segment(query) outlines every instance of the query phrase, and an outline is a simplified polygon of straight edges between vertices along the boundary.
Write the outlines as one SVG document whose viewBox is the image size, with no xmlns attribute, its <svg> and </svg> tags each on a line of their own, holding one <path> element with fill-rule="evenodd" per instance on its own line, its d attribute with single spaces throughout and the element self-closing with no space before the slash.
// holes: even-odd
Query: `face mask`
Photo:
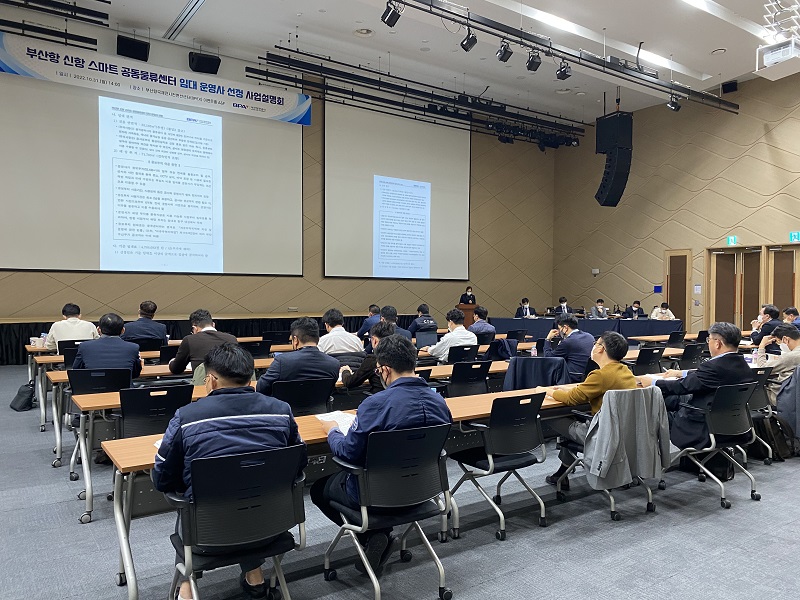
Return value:
<svg viewBox="0 0 800 600">
<path fill-rule="evenodd" d="M 662 309 L 659 311 L 663 314 L 666 314 L 667 310 L 666 312 L 666 309 Z"/>
<path fill-rule="evenodd" d="M 523 304 L 523 306 L 522 304 L 523 308 L 528 308 L 529 306 L 529 304 Z"/>
<path fill-rule="evenodd" d="M 781 352 L 786 353 L 790 352 L 790 350 L 787 344 L 783 343 L 781 343 L 780 346 Z"/>
<path fill-rule="evenodd" d="M 563 307 L 565 307 L 568 305 L 565 303 L 561 303 L 562 308 Z"/>
</svg>

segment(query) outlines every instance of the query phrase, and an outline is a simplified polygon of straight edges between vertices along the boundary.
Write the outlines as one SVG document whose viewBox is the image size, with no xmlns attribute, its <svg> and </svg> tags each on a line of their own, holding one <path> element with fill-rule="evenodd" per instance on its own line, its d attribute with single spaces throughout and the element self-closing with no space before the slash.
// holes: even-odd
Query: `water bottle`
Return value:
<svg viewBox="0 0 800 600">
<path fill-rule="evenodd" d="M 751 356 L 751 361 L 750 361 L 752 365 L 757 365 L 757 362 L 758 350 L 754 348 L 752 351 Z"/>
<path fill-rule="evenodd" d="M 537 357 L 538 353 L 536 345 L 534 344 L 530 351 L 531 356 L 533 357 Z"/>
</svg>

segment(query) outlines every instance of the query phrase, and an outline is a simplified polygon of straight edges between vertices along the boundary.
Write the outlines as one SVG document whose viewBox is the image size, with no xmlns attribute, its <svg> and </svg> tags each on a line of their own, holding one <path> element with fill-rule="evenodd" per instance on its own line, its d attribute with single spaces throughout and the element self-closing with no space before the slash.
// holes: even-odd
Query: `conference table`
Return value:
<svg viewBox="0 0 800 600">
<path fill-rule="evenodd" d="M 579 318 L 578 321 L 580 330 L 590 333 L 596 337 L 607 331 L 617 332 L 629 339 L 636 336 L 667 335 L 674 331 L 680 331 L 684 329 L 684 324 L 682 320 L 671 320 L 667 321 L 646 319 L 595 319 Z M 541 317 L 527 319 L 521 318 L 491 317 L 490 321 L 495 327 L 498 333 L 506 333 L 511 330 L 525 330 L 535 339 L 544 338 L 554 327 L 555 318 Z"/>
</svg>

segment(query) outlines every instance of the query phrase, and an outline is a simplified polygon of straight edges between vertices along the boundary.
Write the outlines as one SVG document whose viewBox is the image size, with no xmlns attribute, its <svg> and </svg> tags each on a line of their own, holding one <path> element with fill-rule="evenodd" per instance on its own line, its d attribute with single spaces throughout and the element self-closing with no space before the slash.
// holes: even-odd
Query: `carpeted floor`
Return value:
<svg viewBox="0 0 800 600">
<path fill-rule="evenodd" d="M 435 541 L 437 522 L 424 525 L 444 566 L 456 599 L 514 598 L 637 599 L 645 598 L 750 600 L 764 598 L 791 599 L 800 597 L 800 579 L 794 566 L 800 553 L 800 508 L 796 499 L 800 458 L 769 466 L 750 462 L 763 500 L 751 501 L 747 479 L 739 474 L 727 487 L 732 509 L 721 509 L 715 484 L 701 483 L 684 472 L 668 472 L 666 491 L 656 491 L 657 513 L 646 513 L 643 489 L 617 492 L 621 522 L 611 522 L 604 496 L 590 491 L 583 477 L 573 478 L 570 500 L 558 503 L 543 478 L 557 467 L 556 453 L 549 453 L 546 464 L 526 469 L 525 476 L 547 501 L 549 528 L 537 527 L 538 512 L 519 484 L 507 482 L 502 505 L 507 517 L 507 541 L 495 540 L 496 521 L 493 513 L 474 490 L 464 486 L 456 495 L 461 511 L 461 539 L 442 544 Z M 0 427 L 2 441 L 0 491 L 0 596 L 3 600 L 73 598 L 98 599 L 127 599 L 127 589 L 115 586 L 114 576 L 118 569 L 118 549 L 111 504 L 104 497 L 111 489 L 111 467 L 94 467 L 95 507 L 92 524 L 78 524 L 84 504 L 76 498 L 84 483 L 68 481 L 68 467 L 52 468 L 53 431 L 50 423 L 45 434 L 38 431 L 38 411 L 17 414 L 6 408 Z M 288 554 L 284 563 L 293 599 L 371 599 L 370 582 L 352 567 L 354 552 L 345 540 L 337 556 L 339 580 L 325 583 L 321 575 L 323 551 L 337 530 L 306 500 L 308 543 L 306 550 Z M 165 599 L 172 573 L 173 554 L 168 538 L 174 527 L 174 515 L 165 514 L 132 522 L 131 535 L 141 600 Z M 384 599 L 411 600 L 438 598 L 435 569 L 420 546 L 414 546 L 414 560 L 402 564 L 396 556 L 388 565 L 381 580 Z M 199 582 L 203 599 L 245 598 L 238 586 L 236 567 L 206 574 Z M 0 397 L 6 405 L 25 378 L 25 367 L 0 367 Z M 65 436 L 65 458 L 72 450 L 72 434 Z M 450 465 L 451 485 L 459 478 L 457 465 Z"/>
</svg>

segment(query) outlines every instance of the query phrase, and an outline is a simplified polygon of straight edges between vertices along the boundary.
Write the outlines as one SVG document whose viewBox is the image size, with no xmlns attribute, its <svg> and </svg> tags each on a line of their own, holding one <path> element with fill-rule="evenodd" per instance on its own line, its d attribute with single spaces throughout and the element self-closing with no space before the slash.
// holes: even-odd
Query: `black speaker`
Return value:
<svg viewBox="0 0 800 600">
<path fill-rule="evenodd" d="M 617 206 L 626 186 L 630 170 L 632 153 L 631 148 L 615 148 L 606 153 L 606 165 L 600 185 L 595 195 L 596 200 L 603 206 L 608 206 L 613 207 Z"/>
<path fill-rule="evenodd" d="M 616 147 L 632 149 L 633 115 L 629 112 L 618 111 L 601 117 L 596 120 L 596 153 L 605 153 Z"/>
<path fill-rule="evenodd" d="M 146 41 L 133 39 L 122 35 L 117 35 L 117 55 L 142 61 L 147 62 L 149 57 L 150 43 Z"/>
<path fill-rule="evenodd" d="M 738 81 L 732 80 L 733 81 L 724 82 L 721 87 L 723 94 L 735 92 L 738 90 Z"/>
<path fill-rule="evenodd" d="M 211 74 L 217 74 L 221 61 L 220 57 L 215 55 L 204 54 L 197 52 L 189 52 L 189 67 L 192 71 L 197 72 Z"/>
</svg>

